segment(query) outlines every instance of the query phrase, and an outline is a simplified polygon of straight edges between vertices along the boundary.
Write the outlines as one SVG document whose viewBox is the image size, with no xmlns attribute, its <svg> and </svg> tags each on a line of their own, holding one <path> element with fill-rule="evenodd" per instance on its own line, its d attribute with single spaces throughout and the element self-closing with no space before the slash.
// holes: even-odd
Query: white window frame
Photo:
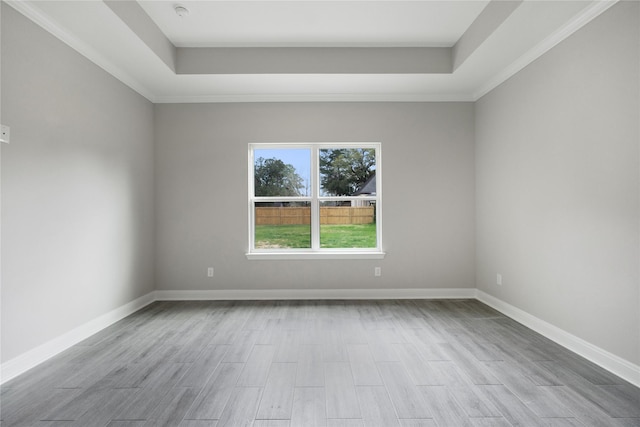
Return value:
<svg viewBox="0 0 640 427">
<path fill-rule="evenodd" d="M 381 143 L 377 142 L 359 143 L 250 143 L 248 150 L 248 202 L 249 236 L 247 258 L 251 260 L 276 259 L 382 259 L 385 255 L 382 244 L 382 164 Z M 354 200 L 349 196 L 336 196 L 326 197 L 320 195 L 320 180 L 319 153 L 321 149 L 337 149 L 341 148 L 375 148 L 376 164 L 376 196 L 359 197 L 359 199 L 375 201 L 376 207 L 376 248 L 320 248 L 320 203 L 326 201 L 333 201 Z M 273 197 L 256 197 L 254 190 L 254 168 L 255 162 L 254 153 L 255 149 L 311 149 L 311 172 L 310 181 L 311 195 L 298 197 L 278 197 L 278 201 L 302 201 L 311 203 L 311 248 L 273 249 L 255 249 L 255 203 L 273 200 Z"/>
</svg>

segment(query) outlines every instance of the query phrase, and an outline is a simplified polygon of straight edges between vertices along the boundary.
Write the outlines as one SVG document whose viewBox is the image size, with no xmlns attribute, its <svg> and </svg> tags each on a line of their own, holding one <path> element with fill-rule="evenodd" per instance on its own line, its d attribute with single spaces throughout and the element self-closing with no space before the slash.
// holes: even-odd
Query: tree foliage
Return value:
<svg viewBox="0 0 640 427">
<path fill-rule="evenodd" d="M 323 192 L 328 195 L 339 196 L 349 196 L 355 194 L 364 184 L 371 175 L 375 174 L 375 149 L 324 149 L 320 151 L 320 178 Z"/>
<path fill-rule="evenodd" d="M 304 187 L 303 179 L 296 173 L 295 167 L 289 164 L 285 164 L 282 160 L 274 158 L 265 159 L 261 157 L 255 161 L 254 179 L 255 178 L 255 196 L 299 196 L 303 195 L 301 191 Z"/>
</svg>

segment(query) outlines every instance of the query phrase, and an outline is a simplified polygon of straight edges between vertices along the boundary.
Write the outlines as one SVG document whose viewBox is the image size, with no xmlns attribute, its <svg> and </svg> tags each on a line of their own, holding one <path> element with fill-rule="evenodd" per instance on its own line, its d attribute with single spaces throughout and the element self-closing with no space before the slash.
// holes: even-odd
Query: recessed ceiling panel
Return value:
<svg viewBox="0 0 640 427">
<path fill-rule="evenodd" d="M 441 50 L 454 44 L 482 12 L 478 26 L 493 20 L 486 1 L 314 1 L 298 0 L 294 2 L 260 1 L 139 1 L 142 9 L 125 21 L 104 1 L 55 1 L 5 0 L 8 5 L 19 11 L 153 102 L 258 102 L 301 101 L 473 101 L 502 82 L 615 3 L 611 1 L 586 0 L 523 1 L 502 21 L 493 26 L 453 72 L 439 73 L 366 67 L 353 74 L 338 57 L 329 68 L 305 64 L 306 70 L 278 62 L 280 68 L 266 74 L 259 68 L 246 67 L 221 74 L 178 73 L 157 55 L 149 43 L 152 35 L 163 37 L 158 30 L 150 34 L 143 32 L 154 25 L 137 26 L 136 21 L 151 24 L 145 13 L 149 15 L 175 44 L 181 47 L 256 47 L 283 46 L 292 51 L 309 46 L 335 47 L 349 55 L 358 50 L 347 47 L 379 46 L 373 52 L 383 52 L 388 47 L 432 46 Z M 178 3 L 190 8 L 190 14 L 182 19 L 173 10 Z M 464 37 L 473 38 L 473 30 Z M 131 8 L 118 8 L 126 13 Z"/>
<path fill-rule="evenodd" d="M 256 1 L 149 1 L 140 0 L 139 4 L 173 43 L 178 47 L 261 46 L 420 46 L 449 47 L 454 45 L 489 2 L 485 0 L 459 1 Z M 189 9 L 189 15 L 180 17 L 173 9 L 177 4 Z"/>
</svg>

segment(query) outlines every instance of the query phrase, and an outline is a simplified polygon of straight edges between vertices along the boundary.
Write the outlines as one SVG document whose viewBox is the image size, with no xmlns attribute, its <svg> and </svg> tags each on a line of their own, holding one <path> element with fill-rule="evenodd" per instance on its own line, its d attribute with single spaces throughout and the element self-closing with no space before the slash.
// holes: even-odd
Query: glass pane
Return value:
<svg viewBox="0 0 640 427">
<path fill-rule="evenodd" d="M 346 148 L 342 149 L 319 149 L 320 187 L 320 196 L 343 196 L 376 195 L 376 182 L 375 175 L 376 167 L 375 148 Z"/>
<path fill-rule="evenodd" d="M 255 249 L 272 249 L 311 248 L 311 210 L 309 202 L 271 202 L 269 203 L 255 203 Z"/>
<path fill-rule="evenodd" d="M 377 244 L 376 231 L 376 213 L 374 201 L 354 199 L 350 201 L 328 202 L 320 202 L 320 248 L 376 248 Z"/>
<path fill-rule="evenodd" d="M 310 149 L 254 149 L 254 180 L 255 196 L 272 196 L 277 197 L 310 196 L 310 171 L 311 153 Z"/>
</svg>

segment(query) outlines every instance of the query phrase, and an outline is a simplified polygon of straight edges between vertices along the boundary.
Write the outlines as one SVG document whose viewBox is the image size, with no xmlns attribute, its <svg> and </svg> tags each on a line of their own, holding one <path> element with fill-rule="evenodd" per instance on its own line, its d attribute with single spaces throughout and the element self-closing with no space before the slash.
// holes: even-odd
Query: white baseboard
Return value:
<svg viewBox="0 0 640 427">
<path fill-rule="evenodd" d="M 570 333 L 532 315 L 518 308 L 477 289 L 477 299 L 533 330 L 618 376 L 640 388 L 640 366 L 634 364 L 592 344 Z"/>
<path fill-rule="evenodd" d="M 436 289 L 418 289 L 407 288 L 405 289 L 282 289 L 260 290 L 186 290 L 182 291 L 172 290 L 159 290 L 155 291 L 156 300 L 166 301 L 171 300 L 311 300 L 360 299 L 364 300 L 381 299 L 442 299 L 475 298 L 476 288 Z"/>
<path fill-rule="evenodd" d="M 1 365 L 0 385 L 10 380 L 127 316 L 155 301 L 184 300 L 235 300 L 354 299 L 476 299 L 486 304 L 535 331 L 617 375 L 640 388 L 640 367 L 606 351 L 528 313 L 503 301 L 475 288 L 459 288 L 455 289 L 290 289 L 264 290 L 160 290 L 154 291 L 78 327 Z"/>
<path fill-rule="evenodd" d="M 147 294 L 109 312 L 80 326 L 29 351 L 2 364 L 0 371 L 0 385 L 12 379 L 34 367 L 80 342 L 94 334 L 155 301 L 154 291 Z"/>
<path fill-rule="evenodd" d="M 260 300 L 291 299 L 441 299 L 474 298 L 476 290 L 472 288 L 458 288 L 454 289 L 332 289 L 325 290 L 315 289 L 302 290 L 298 289 L 264 290 L 191 290 L 181 291 L 169 290 L 153 291 L 139 298 L 70 331 L 21 355 L 2 364 L 0 368 L 0 385 L 14 378 L 138 310 L 155 301 L 178 300 Z"/>
</svg>

